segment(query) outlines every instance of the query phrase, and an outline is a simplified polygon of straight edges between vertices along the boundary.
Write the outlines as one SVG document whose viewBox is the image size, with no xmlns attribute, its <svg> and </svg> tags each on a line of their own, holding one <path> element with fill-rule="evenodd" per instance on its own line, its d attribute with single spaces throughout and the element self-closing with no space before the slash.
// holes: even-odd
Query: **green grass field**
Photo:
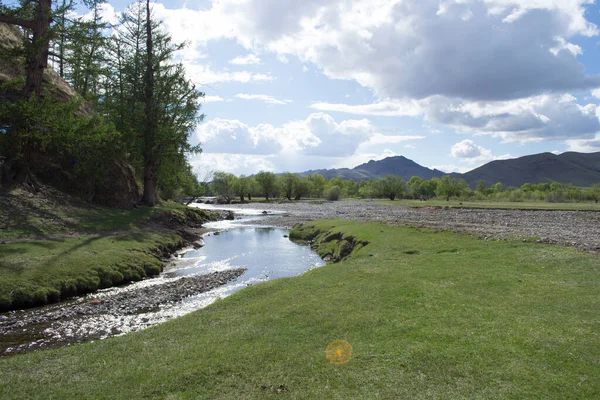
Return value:
<svg viewBox="0 0 600 400">
<path fill-rule="evenodd" d="M 337 231 L 371 243 L 355 252 L 347 260 L 310 271 L 300 277 L 278 280 L 250 287 L 207 308 L 144 331 L 102 341 L 0 359 L 0 399 L 84 399 L 88 398 L 239 399 L 285 398 L 294 399 L 592 399 L 600 398 L 600 276 L 598 257 L 567 248 L 514 241 L 483 241 L 468 235 L 366 223 L 319 220 L 316 229 Z M 352 359 L 345 365 L 332 365 L 326 360 L 325 347 L 334 340 L 347 340 L 353 347 Z"/>
<path fill-rule="evenodd" d="M 575 203 L 560 203 L 538 202 L 509 202 L 487 201 L 468 201 L 452 200 L 448 201 L 440 200 L 429 200 L 425 201 L 415 200 L 403 200 L 394 201 L 386 200 L 374 200 L 379 203 L 399 206 L 412 207 L 439 207 L 462 208 L 506 209 L 544 210 L 569 210 L 592 211 L 600 211 L 600 203 L 587 202 Z"/>
</svg>

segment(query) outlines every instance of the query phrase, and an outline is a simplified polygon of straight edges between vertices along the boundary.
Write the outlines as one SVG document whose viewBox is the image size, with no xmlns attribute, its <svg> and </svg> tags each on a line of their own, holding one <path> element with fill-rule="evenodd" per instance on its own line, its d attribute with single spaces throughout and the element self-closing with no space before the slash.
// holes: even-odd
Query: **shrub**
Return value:
<svg viewBox="0 0 600 400">
<path fill-rule="evenodd" d="M 326 189 L 325 197 L 330 201 L 336 201 L 340 200 L 342 196 L 342 192 L 339 186 L 335 185 L 336 186 L 333 186 L 327 190 Z"/>
</svg>

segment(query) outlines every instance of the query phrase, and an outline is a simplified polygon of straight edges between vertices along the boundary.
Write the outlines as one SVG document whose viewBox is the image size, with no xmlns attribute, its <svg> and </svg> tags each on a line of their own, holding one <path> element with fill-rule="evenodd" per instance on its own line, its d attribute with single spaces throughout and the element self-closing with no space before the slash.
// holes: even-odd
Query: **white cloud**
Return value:
<svg viewBox="0 0 600 400">
<path fill-rule="evenodd" d="M 259 172 L 260 170 L 273 171 L 278 172 L 274 163 L 275 157 L 271 156 L 222 153 L 203 153 L 194 156 L 190 159 L 190 163 L 195 171 L 221 171 L 232 173 L 237 175 L 244 174 L 248 175 Z M 202 173 L 198 176 L 202 177 Z"/>
<path fill-rule="evenodd" d="M 289 62 L 289 58 L 284 55 L 277 55 L 277 60 L 284 64 L 288 64 Z"/>
<path fill-rule="evenodd" d="M 594 103 L 583 106 L 578 104 L 575 97 L 568 95 L 555 96 L 551 95 L 541 95 L 534 97 L 509 101 L 487 102 L 469 102 L 455 101 L 440 97 L 428 98 L 424 107 L 426 116 L 430 121 L 452 126 L 460 132 L 476 134 L 486 134 L 500 137 L 506 141 L 570 140 L 591 138 L 600 131 L 599 108 Z"/>
<path fill-rule="evenodd" d="M 560 92 L 596 87 L 600 84 L 600 76 L 585 76 L 584 67 L 575 59 L 581 50 L 569 41 L 573 36 L 597 34 L 597 28 L 585 19 L 585 7 L 589 0 L 529 0 L 472 0 L 450 1 L 429 0 L 310 1 L 306 2 L 281 1 L 273 8 L 273 0 L 258 0 L 237 5 L 238 18 L 246 19 L 237 33 L 238 40 L 250 47 L 260 45 L 279 54 L 294 54 L 302 61 L 315 63 L 329 78 L 352 79 L 375 90 L 382 97 L 405 98 L 424 98 L 435 95 L 475 100 L 503 100 L 527 97 L 550 92 Z M 286 18 L 277 18 L 276 12 L 286 6 Z"/>
<path fill-rule="evenodd" d="M 483 152 L 489 152 L 489 150 L 475 144 L 472 140 L 467 139 L 455 144 L 451 147 L 451 151 L 452 157 L 457 158 L 468 158 L 466 159 L 475 158 L 481 156 Z"/>
<path fill-rule="evenodd" d="M 215 83 L 234 82 L 245 83 L 254 82 L 258 83 L 265 82 L 269 82 L 275 79 L 273 76 L 266 74 L 243 71 L 232 72 L 226 71 L 213 71 L 210 67 L 196 64 L 192 64 L 186 63 L 186 69 L 187 75 L 194 83 L 202 85 Z"/>
<path fill-rule="evenodd" d="M 219 96 L 209 95 L 205 95 L 201 100 L 201 102 L 205 103 L 218 102 L 222 102 L 226 100 Z"/>
<path fill-rule="evenodd" d="M 454 172 L 463 173 L 467 172 L 473 169 L 474 167 L 463 166 L 459 166 L 452 164 L 445 164 L 441 165 L 436 165 L 430 168 L 435 169 L 436 169 L 446 173 L 450 173 Z"/>
<path fill-rule="evenodd" d="M 344 120 L 338 123 L 330 115 L 322 113 L 312 113 L 304 120 L 294 120 L 277 127 L 267 124 L 259 124 L 255 126 L 249 126 L 237 120 L 213 119 L 199 126 L 197 130 L 197 138 L 201 143 L 204 153 L 211 153 L 280 155 L 288 158 L 308 156 L 321 157 L 345 157 L 355 155 L 357 149 L 377 145 L 391 145 L 401 143 L 408 140 L 417 140 L 423 137 L 418 136 L 382 135 L 380 130 L 368 120 Z"/>
<path fill-rule="evenodd" d="M 476 164 L 481 165 L 489 161 L 512 158 L 511 154 L 507 154 L 499 156 L 494 156 L 491 150 L 485 148 L 476 144 L 472 140 L 466 139 L 451 146 L 451 153 L 452 157 L 460 159 L 470 164 Z"/>
<path fill-rule="evenodd" d="M 287 104 L 292 103 L 292 100 L 286 100 L 288 99 L 280 100 L 274 97 L 269 95 L 251 94 L 246 94 L 242 93 L 237 95 L 234 97 L 246 100 L 257 100 L 262 101 L 268 104 L 279 105 L 283 105 Z"/>
<path fill-rule="evenodd" d="M 230 64 L 239 65 L 245 65 L 260 64 L 261 61 L 260 58 L 253 54 L 250 54 L 246 56 L 239 56 L 229 61 Z"/>
<path fill-rule="evenodd" d="M 423 112 L 417 100 L 386 100 L 371 104 L 354 105 L 342 104 L 336 104 L 321 102 L 311 104 L 310 107 L 321 111 L 332 111 L 348 113 L 358 115 L 389 116 L 418 116 Z"/>
<path fill-rule="evenodd" d="M 250 154 L 262 154 L 267 155 L 279 152 L 282 148 L 275 136 L 275 130 L 271 125 L 265 124 L 261 124 L 255 127 L 251 127 L 237 120 L 227 120 L 216 118 L 204 124 L 200 125 L 197 131 L 197 137 L 206 153 Z"/>
<path fill-rule="evenodd" d="M 586 153 L 593 152 L 600 152 L 600 134 L 596 134 L 593 138 L 589 139 L 577 140 L 567 140 L 566 143 L 569 151 L 586 152 Z"/>
</svg>

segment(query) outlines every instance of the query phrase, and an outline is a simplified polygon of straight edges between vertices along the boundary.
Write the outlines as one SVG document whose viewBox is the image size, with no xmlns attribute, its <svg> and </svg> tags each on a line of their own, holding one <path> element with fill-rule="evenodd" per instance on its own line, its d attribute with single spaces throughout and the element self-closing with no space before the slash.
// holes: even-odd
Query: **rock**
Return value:
<svg viewBox="0 0 600 400">
<path fill-rule="evenodd" d="M 204 246 L 205 244 L 205 243 L 202 239 L 198 239 L 192 243 L 192 247 L 193 245 L 194 249 L 198 249 Z"/>
<path fill-rule="evenodd" d="M 228 212 L 225 217 L 226 220 L 233 220 L 235 219 L 235 215 L 234 215 L 233 211 L 228 211 Z"/>
<path fill-rule="evenodd" d="M 287 235 L 283 235 L 284 238 L 288 238 L 290 236 L 286 234 Z"/>
<path fill-rule="evenodd" d="M 333 259 L 331 255 L 326 255 L 323 259 L 323 261 L 329 262 L 327 261 L 332 261 Z"/>
<path fill-rule="evenodd" d="M 262 214 L 268 214 L 268 211 L 262 211 Z"/>
<path fill-rule="evenodd" d="M 220 231 L 216 231 L 212 234 L 214 235 L 217 236 L 215 235 L 220 235 L 221 232 Z"/>
<path fill-rule="evenodd" d="M 89 304 L 94 305 L 98 305 L 102 304 L 102 301 L 98 299 L 92 299 L 89 303 Z"/>
</svg>

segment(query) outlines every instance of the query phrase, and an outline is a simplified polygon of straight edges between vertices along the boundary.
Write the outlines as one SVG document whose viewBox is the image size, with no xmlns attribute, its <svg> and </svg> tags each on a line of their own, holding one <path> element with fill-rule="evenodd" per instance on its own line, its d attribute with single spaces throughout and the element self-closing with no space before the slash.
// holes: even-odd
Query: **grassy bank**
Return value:
<svg viewBox="0 0 600 400">
<path fill-rule="evenodd" d="M 216 216 L 171 202 L 164 202 L 153 208 L 141 207 L 130 210 L 118 210 L 95 206 L 56 192 L 44 195 L 35 195 L 22 191 L 14 191 L 0 194 L 0 294 L 0 310 L 28 307 L 54 302 L 78 294 L 87 293 L 103 288 L 141 279 L 159 273 L 163 265 L 162 257 L 184 245 L 184 239 L 172 230 L 197 225 Z"/>
<path fill-rule="evenodd" d="M 461 208 L 505 209 L 542 210 L 557 210 L 592 211 L 600 211 L 600 203 L 587 202 L 575 203 L 560 203 L 538 202 L 512 202 L 490 201 L 475 201 L 453 200 L 448 201 L 440 200 L 428 200 L 426 201 L 401 199 L 393 201 L 387 200 L 376 200 L 378 203 L 392 205 L 410 207 L 438 207 Z"/>
<path fill-rule="evenodd" d="M 531 398 L 592 399 L 600 397 L 600 336 L 600 274 L 597 257 L 567 248 L 513 241 L 483 241 L 467 235 L 353 222 L 323 221 L 297 235 L 310 238 L 309 231 L 320 231 L 320 240 L 331 234 L 370 244 L 354 250 L 347 260 L 310 271 L 301 277 L 278 280 L 250 287 L 197 312 L 138 333 L 84 345 L 20 355 L 0 360 L 0 398 L 160 398 L 179 399 L 214 398 L 239 399 L 270 398 L 318 399 L 379 398 L 441 399 L 458 398 L 482 399 Z M 341 338 L 353 346 L 353 357 L 346 365 L 331 365 L 325 358 L 326 345 Z M 336 238 L 322 243 L 335 249 Z"/>
</svg>

